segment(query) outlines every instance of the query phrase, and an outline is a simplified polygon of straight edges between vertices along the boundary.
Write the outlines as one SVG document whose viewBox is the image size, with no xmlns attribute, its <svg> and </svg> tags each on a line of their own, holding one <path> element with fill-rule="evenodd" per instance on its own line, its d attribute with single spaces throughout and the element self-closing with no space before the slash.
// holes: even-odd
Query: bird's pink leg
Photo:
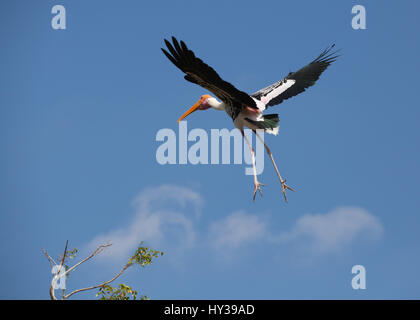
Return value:
<svg viewBox="0 0 420 320">
<path fill-rule="evenodd" d="M 257 191 L 257 189 L 262 197 L 262 193 L 261 186 L 265 186 L 263 184 L 258 181 L 256 172 L 255 161 L 255 153 L 253 148 L 251 144 L 245 135 L 243 129 L 240 130 L 243 137 L 247 143 L 250 149 L 252 160 L 253 169 L 254 179 L 254 184 L 253 201 L 255 201 L 255 199 Z"/>
<path fill-rule="evenodd" d="M 288 202 L 286 194 L 286 190 L 288 189 L 294 192 L 295 192 L 295 190 L 287 185 L 286 186 L 286 182 L 285 178 L 284 181 L 281 176 L 277 167 L 270 149 L 269 148 L 255 130 L 253 130 L 253 131 L 259 139 L 264 145 L 268 155 L 269 155 L 274 167 L 281 184 L 282 188 L 282 190 L 286 203 Z"/>
</svg>

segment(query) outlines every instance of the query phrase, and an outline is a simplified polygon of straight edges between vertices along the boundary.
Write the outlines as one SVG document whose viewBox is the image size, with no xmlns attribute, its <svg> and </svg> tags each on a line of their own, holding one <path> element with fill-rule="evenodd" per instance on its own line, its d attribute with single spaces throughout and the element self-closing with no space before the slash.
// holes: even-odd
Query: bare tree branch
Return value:
<svg viewBox="0 0 420 320">
<path fill-rule="evenodd" d="M 93 286 L 84 288 L 78 289 L 64 296 L 63 298 L 66 299 L 73 295 L 74 294 L 85 291 L 96 289 L 104 286 L 112 282 L 118 278 L 128 267 L 132 265 L 131 263 L 127 263 L 119 273 L 110 280 L 98 285 Z"/>
<path fill-rule="evenodd" d="M 47 258 L 51 265 L 52 268 L 54 265 L 58 265 L 57 264 L 52 257 L 49 256 L 45 249 L 41 248 Z"/>
<path fill-rule="evenodd" d="M 67 253 L 68 244 L 68 240 L 67 239 L 64 251 L 61 259 L 60 264 L 57 271 L 54 276 L 51 282 L 49 293 L 52 300 L 57 300 L 57 298 L 55 296 L 54 291 L 56 282 L 60 274 L 60 272 L 64 263 Z M 55 265 L 57 265 L 56 263 Z M 52 261 L 52 258 L 51 259 Z"/>
<path fill-rule="evenodd" d="M 54 293 L 54 287 L 58 277 L 63 277 L 67 276 L 70 272 L 74 270 L 79 266 L 90 259 L 99 254 L 106 248 L 111 246 L 112 244 L 101 245 L 93 251 L 90 255 L 73 266 L 67 270 L 63 274 L 61 271 L 67 256 L 68 241 L 66 241 L 66 245 L 62 256 L 59 265 L 55 262 L 53 258 L 49 256 L 46 250 L 42 249 L 45 255 L 49 261 L 52 267 L 58 266 L 57 272 L 55 274 L 52 280 L 49 292 L 52 300 L 58 300 Z M 103 283 L 102 284 L 76 290 L 66 295 L 65 294 L 64 288 L 62 294 L 62 299 L 66 299 L 75 294 L 79 292 L 95 289 L 106 285 L 112 282 L 118 278 L 132 263 L 127 263 L 119 273 L 110 280 Z"/>
<path fill-rule="evenodd" d="M 96 255 L 100 254 L 105 248 L 112 246 L 112 244 L 105 244 L 107 245 L 102 245 L 100 246 L 91 253 L 88 257 L 76 264 L 72 267 L 67 270 L 64 274 L 65 275 L 69 274 L 72 271 L 78 267 L 78 266 L 87 261 Z"/>
<path fill-rule="evenodd" d="M 76 249 L 70 252 L 71 256 L 68 255 L 68 241 L 66 241 L 66 245 L 62 257 L 60 258 L 60 262 L 58 265 L 48 254 L 45 249 L 41 249 L 54 269 L 54 276 L 51 282 L 50 291 L 50 296 L 52 300 L 58 300 L 54 293 L 57 288 L 56 286 L 57 280 L 64 280 L 68 275 L 82 264 L 99 254 L 108 247 L 112 246 L 112 244 L 99 245 L 92 253 L 85 258 L 69 268 L 64 264 L 66 259 L 73 256 L 72 252 L 77 251 Z M 143 247 L 139 247 L 136 252 L 128 261 L 120 271 L 111 279 L 100 284 L 78 289 L 73 291 L 68 294 L 65 294 L 65 288 L 62 288 L 61 297 L 62 300 L 67 299 L 73 295 L 80 292 L 91 290 L 107 286 L 118 278 L 124 273 L 126 269 L 134 264 L 139 264 L 143 266 L 150 264 L 153 257 L 155 257 L 159 254 L 163 254 L 164 253 L 152 250 Z M 63 266 L 69 269 L 63 270 Z"/>
</svg>

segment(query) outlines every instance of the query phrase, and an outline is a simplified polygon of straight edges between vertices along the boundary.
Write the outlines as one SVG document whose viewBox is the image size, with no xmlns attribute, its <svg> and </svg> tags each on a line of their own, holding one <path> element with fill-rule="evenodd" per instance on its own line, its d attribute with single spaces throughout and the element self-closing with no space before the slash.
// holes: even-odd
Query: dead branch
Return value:
<svg viewBox="0 0 420 320">
<path fill-rule="evenodd" d="M 62 256 L 60 260 L 59 266 L 50 255 L 42 248 L 42 250 L 50 263 L 52 267 L 57 266 L 58 268 L 52 280 L 49 292 L 52 300 L 58 300 L 54 293 L 55 287 L 58 277 L 64 277 L 81 265 L 95 256 L 99 254 L 106 248 L 113 244 L 109 244 L 101 245 L 98 247 L 88 256 L 74 265 L 63 273 L 61 271 L 67 256 L 68 241 L 66 241 L 66 245 Z M 80 292 L 96 289 L 104 286 L 112 282 L 122 275 L 127 268 L 133 264 L 130 260 L 121 270 L 118 274 L 117 274 L 111 279 L 103 283 L 96 285 L 88 287 L 75 290 L 70 293 L 66 295 L 63 288 L 62 298 L 63 300 L 67 299 L 73 295 Z"/>
<path fill-rule="evenodd" d="M 98 285 L 96 285 L 89 287 L 78 289 L 64 296 L 63 298 L 66 299 L 73 295 L 74 294 L 84 291 L 86 291 L 96 289 L 104 286 L 112 282 L 118 278 L 131 264 L 132 263 L 127 263 L 117 275 L 116 275 L 110 280 Z"/>
</svg>

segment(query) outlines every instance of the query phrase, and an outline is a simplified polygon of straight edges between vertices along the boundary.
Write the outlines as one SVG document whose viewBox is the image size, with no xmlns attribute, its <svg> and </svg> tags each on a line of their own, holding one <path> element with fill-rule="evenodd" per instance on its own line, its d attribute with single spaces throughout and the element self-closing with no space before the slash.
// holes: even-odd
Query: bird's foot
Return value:
<svg viewBox="0 0 420 320">
<path fill-rule="evenodd" d="M 295 192 L 295 190 L 286 184 L 286 179 L 284 180 L 280 180 L 282 188 L 282 190 L 286 203 L 288 202 L 286 194 L 286 191 L 287 189 L 292 191 Z"/>
<path fill-rule="evenodd" d="M 260 186 L 264 186 L 264 184 L 263 184 L 257 180 L 256 181 L 255 179 L 254 184 L 253 201 L 255 201 L 257 191 L 259 191 L 259 192 L 262 197 L 262 191 L 260 187 Z"/>
</svg>

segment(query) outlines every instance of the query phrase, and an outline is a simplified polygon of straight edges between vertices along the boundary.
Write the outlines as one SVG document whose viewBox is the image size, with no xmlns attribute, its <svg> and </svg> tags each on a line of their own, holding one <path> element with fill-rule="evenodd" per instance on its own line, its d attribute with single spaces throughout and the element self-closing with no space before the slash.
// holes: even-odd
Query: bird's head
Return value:
<svg viewBox="0 0 420 320">
<path fill-rule="evenodd" d="M 206 110 L 210 108 L 211 106 L 209 103 L 209 99 L 213 98 L 214 99 L 213 97 L 207 94 L 203 95 L 202 95 L 198 101 L 187 111 L 182 115 L 178 121 L 178 123 L 189 115 L 197 110 Z"/>
</svg>

